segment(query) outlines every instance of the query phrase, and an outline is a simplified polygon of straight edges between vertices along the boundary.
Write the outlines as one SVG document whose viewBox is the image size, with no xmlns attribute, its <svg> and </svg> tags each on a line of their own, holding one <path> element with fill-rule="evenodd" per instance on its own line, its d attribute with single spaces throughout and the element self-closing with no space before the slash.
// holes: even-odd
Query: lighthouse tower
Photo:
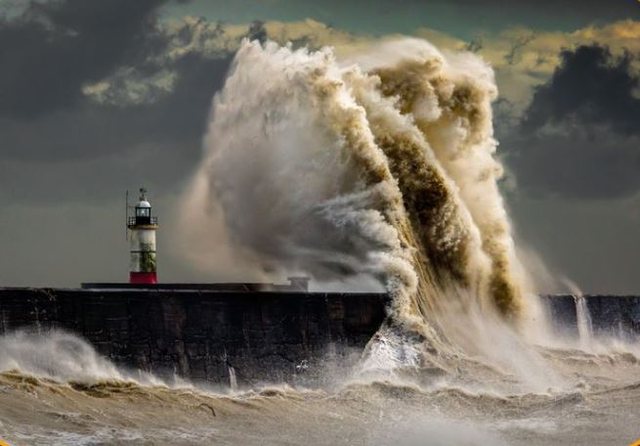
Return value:
<svg viewBox="0 0 640 446">
<path fill-rule="evenodd" d="M 141 188 L 140 193 L 139 200 L 135 207 L 135 216 L 128 216 L 127 222 L 127 226 L 130 231 L 130 271 L 129 282 L 133 284 L 153 284 L 157 283 L 156 265 L 156 231 L 158 228 L 158 222 L 157 217 L 151 215 L 151 205 L 146 197 L 146 189 Z"/>
</svg>

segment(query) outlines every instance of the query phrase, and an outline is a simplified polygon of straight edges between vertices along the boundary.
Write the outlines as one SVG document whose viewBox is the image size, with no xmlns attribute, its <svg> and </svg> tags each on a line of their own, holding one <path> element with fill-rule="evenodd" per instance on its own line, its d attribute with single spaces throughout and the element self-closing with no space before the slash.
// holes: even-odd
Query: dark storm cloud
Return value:
<svg viewBox="0 0 640 446">
<path fill-rule="evenodd" d="M 595 45 L 579 47 L 573 51 L 565 50 L 561 52 L 561 63 L 548 83 L 538 88 L 534 95 L 523 124 L 525 130 L 536 130 L 547 124 L 562 123 L 572 120 L 586 124 L 607 124 L 616 131 L 627 134 L 640 132 L 638 121 L 640 117 L 640 100 L 637 96 L 640 91 L 640 79 L 631 70 L 633 56 L 627 52 L 618 57 L 612 55 L 606 47 Z"/>
<path fill-rule="evenodd" d="M 157 10 L 165 1 L 152 0 L 69 0 L 30 3 L 24 13 L 0 21 L 0 136 L 0 203 L 79 201 L 90 198 L 94 201 L 108 198 L 131 182 L 143 181 L 158 192 L 166 191 L 187 178 L 198 161 L 212 97 L 222 86 L 232 55 L 223 53 L 208 57 L 198 52 L 190 52 L 178 58 L 166 58 L 167 46 L 172 36 L 156 19 Z M 82 86 L 108 79 L 122 67 L 144 77 L 167 71 L 175 78 L 169 89 L 151 100 L 137 102 L 102 102 L 83 93 Z"/>
<path fill-rule="evenodd" d="M 32 0 L 20 16 L 0 20 L 0 115 L 16 118 L 31 118 L 60 108 L 72 106 L 82 99 L 81 87 L 83 83 L 97 80 L 107 75 L 117 66 L 144 59 L 147 54 L 160 49 L 164 43 L 161 35 L 156 32 L 156 10 L 167 0 L 53 0 L 44 2 Z"/>
<path fill-rule="evenodd" d="M 594 199 L 606 199 L 630 196 L 640 190 L 640 138 L 622 136 L 604 128 L 585 129 L 575 126 L 562 133 L 534 135 L 526 138 L 519 137 L 504 142 L 511 148 L 518 148 L 517 153 L 509 157 L 508 164 L 514 168 L 519 186 L 531 195 L 536 196 L 555 195 L 567 198 Z"/>
<path fill-rule="evenodd" d="M 116 153 L 141 143 L 167 142 L 184 143 L 188 145 L 198 144 L 204 130 L 211 98 L 221 86 L 230 61 L 230 56 L 218 59 L 207 59 L 194 55 L 182 59 L 173 65 L 178 79 L 171 93 L 151 104 L 122 106 L 101 104 L 84 101 L 71 109 L 67 108 L 28 120 L 0 118 L 0 130 L 3 135 L 2 156 L 34 161 L 62 161 L 68 158 L 85 158 Z"/>
<path fill-rule="evenodd" d="M 54 201 L 58 199 L 79 200 L 89 197 L 98 200 L 114 194 L 114 186 L 122 188 L 129 179 L 137 177 L 158 192 L 169 190 L 178 182 L 185 179 L 198 161 L 201 153 L 201 140 L 205 130 L 212 96 L 222 85 L 231 58 L 207 59 L 194 55 L 182 59 L 175 66 L 179 78 L 171 93 L 154 103 L 124 107 L 84 102 L 78 106 L 28 120 L 0 119 L 0 133 L 4 136 L 0 153 L 7 161 L 22 163 L 26 166 L 0 175 L 0 199 L 3 195 L 10 201 Z M 46 173 L 24 178 L 25 172 L 36 172 L 40 169 Z"/>
<path fill-rule="evenodd" d="M 67 0 L 63 1 L 31 2 L 21 15 L 0 20 L 0 133 L 2 137 L 0 156 L 19 161 L 44 162 L 97 158 L 134 150 L 139 145 L 161 143 L 163 147 L 174 145 L 193 161 L 197 156 L 212 97 L 222 84 L 232 56 L 223 54 L 211 59 L 196 52 L 168 62 L 163 56 L 170 37 L 156 21 L 157 10 L 166 0 Z M 155 99 L 141 104 L 125 103 L 101 103 L 83 94 L 82 87 L 108 77 L 121 67 L 132 68 L 143 77 L 167 68 L 176 78 L 169 91 Z"/>
<path fill-rule="evenodd" d="M 637 124 L 640 117 L 640 101 L 637 97 L 640 81 L 631 67 L 636 56 L 626 53 L 615 57 L 605 46 L 591 45 L 562 51 L 560 64 L 549 81 L 537 89 L 520 125 L 518 134 L 503 139 L 512 151 L 508 159 L 509 164 L 515 169 L 520 186 L 535 195 L 555 195 L 580 198 L 607 198 L 628 196 L 640 190 L 640 129 Z"/>
</svg>

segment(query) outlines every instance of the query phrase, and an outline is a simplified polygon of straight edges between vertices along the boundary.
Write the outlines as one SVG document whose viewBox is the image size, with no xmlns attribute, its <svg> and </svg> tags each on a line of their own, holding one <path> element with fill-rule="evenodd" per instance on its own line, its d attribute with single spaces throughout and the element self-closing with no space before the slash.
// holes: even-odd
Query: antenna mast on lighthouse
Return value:
<svg viewBox="0 0 640 446">
<path fill-rule="evenodd" d="M 147 190 L 144 188 L 140 188 L 139 202 L 135 205 L 135 212 L 133 216 L 127 218 L 127 226 L 130 231 L 130 271 L 129 282 L 133 284 L 153 284 L 157 283 L 156 261 L 156 231 L 159 227 L 157 217 L 151 215 L 151 205 L 146 197 Z"/>
</svg>

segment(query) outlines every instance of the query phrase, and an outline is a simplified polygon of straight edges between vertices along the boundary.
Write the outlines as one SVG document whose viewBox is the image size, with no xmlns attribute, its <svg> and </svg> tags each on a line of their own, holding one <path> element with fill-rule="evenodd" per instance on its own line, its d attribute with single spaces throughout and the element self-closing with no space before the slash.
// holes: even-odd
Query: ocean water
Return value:
<svg viewBox="0 0 640 446">
<path fill-rule="evenodd" d="M 233 389 L 228 385 L 214 388 L 180 381 L 167 383 L 148 375 L 122 370 L 97 355 L 89 345 L 69 334 L 52 332 L 46 336 L 31 334 L 7 335 L 0 340 L 2 358 L 0 378 L 0 437 L 13 445 L 240 445 L 566 445 L 570 444 L 625 445 L 640 437 L 640 357 L 624 344 L 599 344 L 588 352 L 577 348 L 535 348 L 553 372 L 561 377 L 561 385 L 534 392 L 522 391 L 522 382 L 516 377 L 468 357 L 457 372 L 446 374 L 433 368 L 399 367 L 392 370 L 363 369 L 363 363 L 355 365 L 351 375 L 337 379 L 331 388 L 298 388 L 283 384 L 251 389 Z M 10 358 L 15 343 L 24 354 Z M 74 355 L 76 359 L 71 365 L 68 361 Z"/>
</svg>

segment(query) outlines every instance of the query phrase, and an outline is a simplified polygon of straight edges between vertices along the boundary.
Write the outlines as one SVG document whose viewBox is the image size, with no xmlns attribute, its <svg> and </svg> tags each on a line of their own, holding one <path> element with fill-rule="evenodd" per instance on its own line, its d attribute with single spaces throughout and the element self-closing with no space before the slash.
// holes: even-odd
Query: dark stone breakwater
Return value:
<svg viewBox="0 0 640 446">
<path fill-rule="evenodd" d="M 162 377 L 176 375 L 196 381 L 227 384 L 233 374 L 239 385 L 266 382 L 302 382 L 324 379 L 327 366 L 335 372 L 356 362 L 366 345 L 385 319 L 386 294 L 369 293 L 314 293 L 288 289 L 277 291 L 248 291 L 241 289 L 226 291 L 214 288 L 188 289 L 139 288 L 127 286 L 123 288 L 83 289 L 20 288 L 0 288 L 0 334 L 20 329 L 45 331 L 50 328 L 63 329 L 85 338 L 103 355 L 119 365 L 151 372 Z"/>
<path fill-rule="evenodd" d="M 85 289 L 27 288 L 0 288 L 0 334 L 22 329 L 45 332 L 49 329 L 62 329 L 78 335 L 90 342 L 98 352 L 118 365 L 150 372 L 162 377 L 177 375 L 191 380 L 225 384 L 235 380 L 241 385 L 277 382 L 317 383 L 341 373 L 357 362 L 368 342 L 385 320 L 388 297 L 385 293 L 322 293 L 305 291 L 303 285 L 259 287 L 255 284 L 214 285 L 193 287 L 185 284 L 144 287 L 105 284 Z M 595 335 L 611 335 L 636 338 L 640 333 L 640 296 L 584 296 Z M 578 336 L 575 298 L 570 295 L 542 296 L 557 333 Z"/>
<path fill-rule="evenodd" d="M 637 337 L 640 333 L 640 296 L 592 295 L 585 295 L 584 297 L 594 334 L 602 336 Z M 551 295 L 542 298 L 547 308 L 553 324 L 556 330 L 564 334 L 568 334 L 574 337 L 578 335 L 578 323 L 575 297 L 571 295 Z"/>
</svg>

